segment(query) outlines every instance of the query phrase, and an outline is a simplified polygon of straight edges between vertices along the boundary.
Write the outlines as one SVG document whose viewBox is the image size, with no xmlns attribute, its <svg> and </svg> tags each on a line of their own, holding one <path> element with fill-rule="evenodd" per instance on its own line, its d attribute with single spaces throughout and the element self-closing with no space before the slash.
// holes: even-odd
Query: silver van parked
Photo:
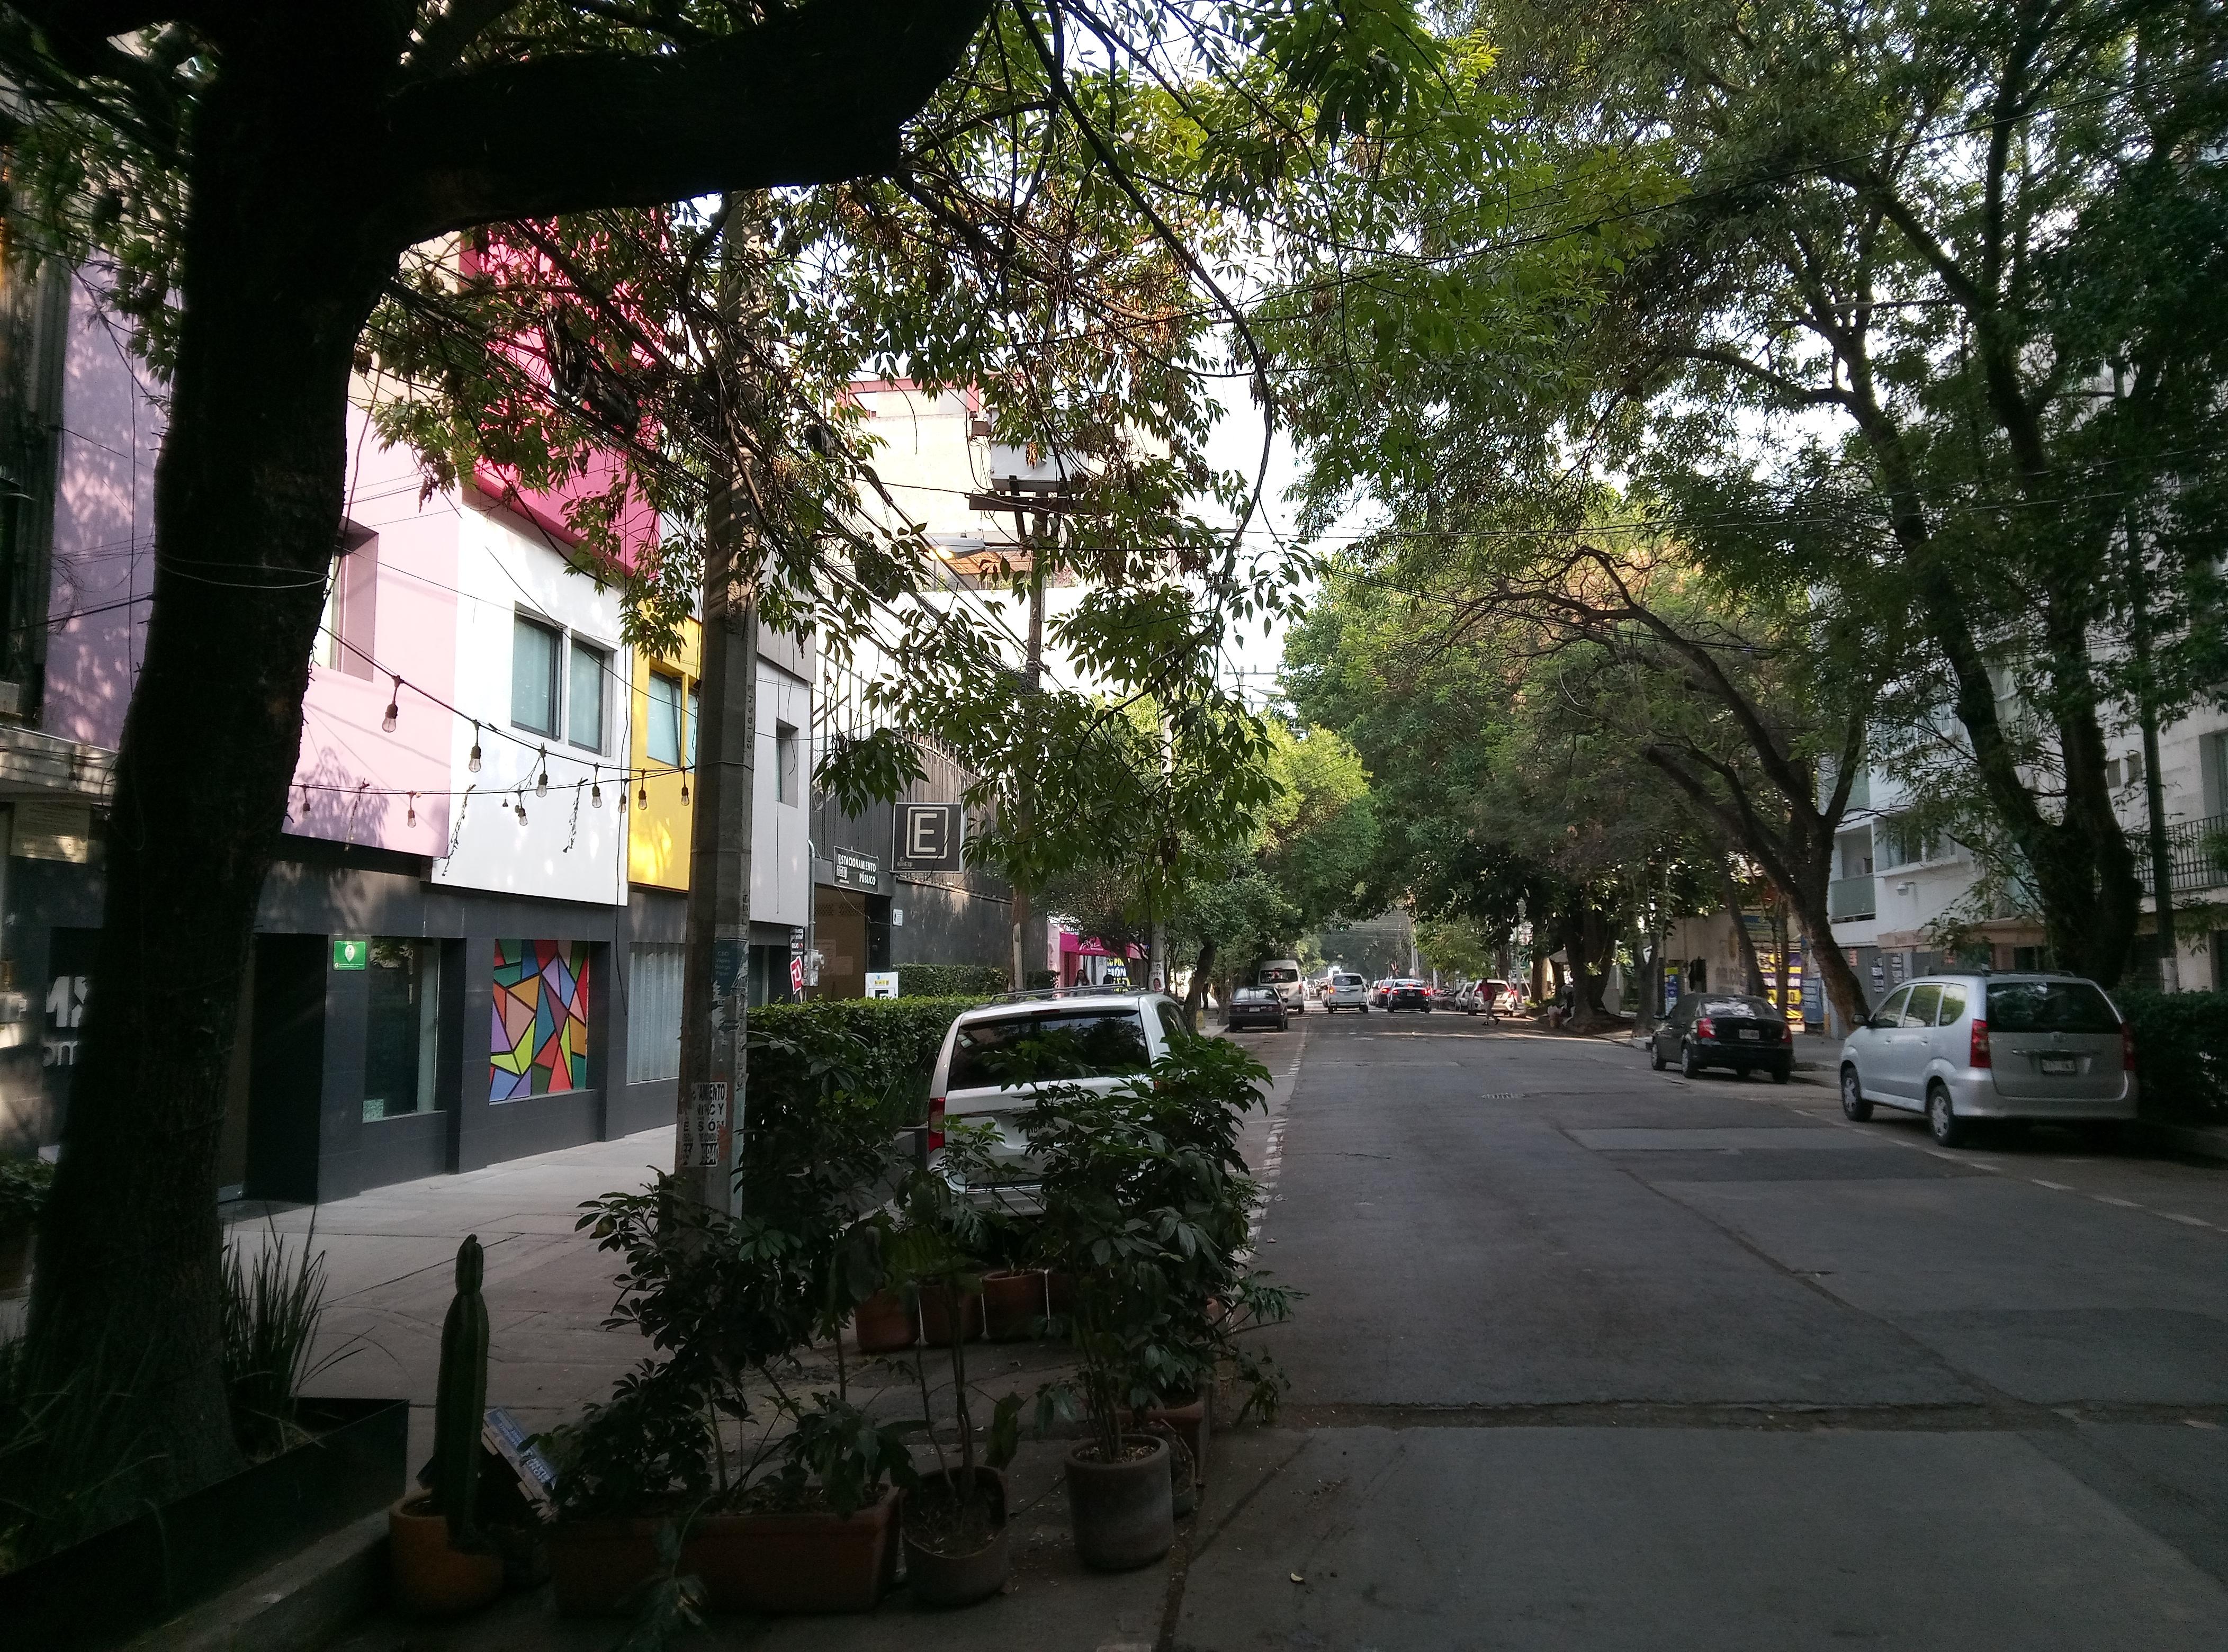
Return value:
<svg viewBox="0 0 2228 1652">
<path fill-rule="evenodd" d="M 2033 1120 L 2080 1124 L 2102 1140 L 2135 1116 L 2138 1092 L 2133 1035 L 2124 1018 L 2097 983 L 2073 976 L 1960 974 L 1927 976 L 1898 988 L 1844 1043 L 1840 1075 L 1842 1110 L 1853 1121 L 1868 1120 L 1876 1104 L 1924 1113 L 1936 1142 L 1956 1146 L 1973 1120 Z"/>
</svg>

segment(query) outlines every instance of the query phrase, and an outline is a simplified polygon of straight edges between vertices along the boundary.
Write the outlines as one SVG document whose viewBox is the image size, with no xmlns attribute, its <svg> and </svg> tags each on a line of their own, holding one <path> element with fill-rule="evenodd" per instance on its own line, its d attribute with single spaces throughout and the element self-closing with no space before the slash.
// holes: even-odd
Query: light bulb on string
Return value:
<svg viewBox="0 0 2228 1652">
<path fill-rule="evenodd" d="M 392 733 L 396 730 L 399 714 L 399 695 L 400 684 L 399 675 L 392 676 L 392 686 L 389 703 L 385 711 L 382 722 L 382 731 Z"/>
<path fill-rule="evenodd" d="M 549 781 L 547 772 L 547 754 L 546 746 L 541 749 L 538 760 L 539 771 L 535 790 L 537 797 L 546 797 Z"/>
<path fill-rule="evenodd" d="M 595 769 L 591 791 L 591 808 L 600 810 L 603 805 L 599 780 L 599 767 Z"/>
<path fill-rule="evenodd" d="M 686 807 L 689 801 L 689 790 L 687 770 L 683 769 L 681 772 L 680 803 Z"/>
<path fill-rule="evenodd" d="M 522 783 L 515 801 L 515 812 L 518 823 L 522 826 L 527 823 L 528 817 L 523 804 L 524 788 Z"/>
<path fill-rule="evenodd" d="M 418 794 L 414 791 L 408 793 L 408 806 L 406 826 L 414 827 L 418 823 L 418 819 L 415 806 L 415 799 Z"/>
<path fill-rule="evenodd" d="M 483 760 L 479 737 L 481 729 L 480 724 L 476 720 L 473 725 L 474 730 L 474 739 L 468 761 L 468 770 L 475 773 L 481 772 Z"/>
<path fill-rule="evenodd" d="M 637 803 L 638 807 L 647 807 L 646 778 L 638 783 Z"/>
</svg>

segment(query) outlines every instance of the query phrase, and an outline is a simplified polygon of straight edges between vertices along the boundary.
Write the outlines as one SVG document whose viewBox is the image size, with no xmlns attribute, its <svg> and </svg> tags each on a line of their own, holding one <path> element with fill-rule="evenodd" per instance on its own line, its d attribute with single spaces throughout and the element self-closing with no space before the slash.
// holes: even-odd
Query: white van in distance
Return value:
<svg viewBox="0 0 2228 1652">
<path fill-rule="evenodd" d="M 1257 970 L 1254 984 L 1274 989 L 1294 1014 L 1304 1013 L 1307 997 L 1307 990 L 1297 960 L 1286 958 L 1264 960 Z"/>
</svg>

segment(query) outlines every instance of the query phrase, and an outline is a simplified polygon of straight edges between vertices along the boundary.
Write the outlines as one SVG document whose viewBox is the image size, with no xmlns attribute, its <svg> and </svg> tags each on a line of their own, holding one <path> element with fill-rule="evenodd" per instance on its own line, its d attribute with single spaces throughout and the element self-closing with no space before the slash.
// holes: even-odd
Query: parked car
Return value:
<svg viewBox="0 0 2228 1652">
<path fill-rule="evenodd" d="M 1517 983 L 1502 983 L 1499 1006 L 1501 1013 L 1510 1015 L 1520 1013 L 1524 1006 L 1524 993 L 1521 984 Z"/>
<path fill-rule="evenodd" d="M 1384 1006 L 1387 1013 L 1402 1008 L 1419 1009 L 1429 1014 L 1433 1007 L 1433 990 L 1428 983 L 1415 978 L 1396 978 L 1386 984 Z"/>
<path fill-rule="evenodd" d="M 1278 1031 L 1288 1030 L 1293 1009 L 1274 987 L 1259 985 L 1234 988 L 1226 1017 L 1226 1026 L 1233 1031 L 1242 1027 L 1265 1026 Z"/>
<path fill-rule="evenodd" d="M 1262 963 L 1257 970 L 1253 984 L 1273 989 L 1292 1012 L 1303 1014 L 1307 993 L 1297 961 L 1293 959 L 1271 959 Z"/>
<path fill-rule="evenodd" d="M 1455 1007 L 1464 1013 L 1473 1015 L 1483 1013 L 1490 1017 L 1499 1014 L 1507 983 L 1497 980 L 1482 979 L 1467 983 L 1455 998 Z"/>
<path fill-rule="evenodd" d="M 1102 988 L 1055 989 L 1009 996 L 961 1013 L 945 1035 L 932 1075 L 925 1147 L 932 1167 L 938 1163 L 948 1124 L 996 1126 L 989 1153 L 994 1181 L 961 1187 L 970 1199 L 1030 1214 L 1040 1207 L 1021 1123 L 1046 1085 L 1078 1083 L 1108 1092 L 1162 1058 L 1187 1031 L 1181 1009 L 1164 994 Z"/>
<path fill-rule="evenodd" d="M 1725 1067 L 1738 1074 L 1755 1069 L 1768 1072 L 1777 1084 L 1789 1081 L 1793 1060 L 1792 1034 L 1787 1021 L 1766 999 L 1720 993 L 1699 992 L 1684 996 L 1651 1035 L 1651 1066 L 1659 1072 L 1674 1060 L 1690 1079 L 1708 1066 Z"/>
<path fill-rule="evenodd" d="M 1386 1005 L 1388 994 L 1392 983 L 1391 977 L 1383 977 L 1372 983 L 1367 993 L 1367 1002 L 1369 1007 L 1383 1009 Z"/>
<path fill-rule="evenodd" d="M 1349 1009 L 1366 1015 L 1370 1008 L 1368 985 L 1359 973 L 1340 972 L 1331 977 L 1322 999 L 1323 1006 L 1327 1013 L 1335 1013 L 1342 1009 Z"/>
<path fill-rule="evenodd" d="M 1869 1119 L 1874 1104 L 1924 1113 L 1936 1142 L 1956 1146 L 1974 1120 L 2037 1120 L 2081 1124 L 2097 1137 L 2108 1137 L 2136 1113 L 2139 1090 L 2132 1029 L 2101 987 L 2084 977 L 2054 974 L 1973 975 L 1930 976 L 1897 989 L 1844 1042 L 1840 1075 L 1842 1111 L 1853 1122 Z"/>
</svg>

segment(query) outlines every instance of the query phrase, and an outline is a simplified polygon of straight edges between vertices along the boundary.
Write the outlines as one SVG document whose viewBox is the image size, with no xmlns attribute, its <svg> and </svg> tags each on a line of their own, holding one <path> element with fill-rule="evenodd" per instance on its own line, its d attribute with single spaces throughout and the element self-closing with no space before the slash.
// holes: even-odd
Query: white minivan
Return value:
<svg viewBox="0 0 2228 1652">
<path fill-rule="evenodd" d="M 1308 992 L 1296 959 L 1266 959 L 1257 970 L 1254 984 L 1274 989 L 1294 1014 L 1304 1013 Z"/>
<path fill-rule="evenodd" d="M 1368 984 L 1360 974 L 1335 970 L 1327 979 L 1321 1000 L 1326 1011 L 1353 1010 L 1366 1015 L 1368 1010 Z"/>
</svg>

